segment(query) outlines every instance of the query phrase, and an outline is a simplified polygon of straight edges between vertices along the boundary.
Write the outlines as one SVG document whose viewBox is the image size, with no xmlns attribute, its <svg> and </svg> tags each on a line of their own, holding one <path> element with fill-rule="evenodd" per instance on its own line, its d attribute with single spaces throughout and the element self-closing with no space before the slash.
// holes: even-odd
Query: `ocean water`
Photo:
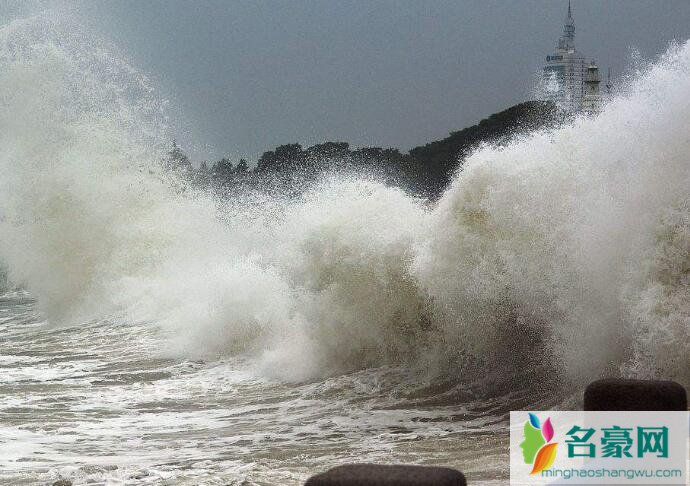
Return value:
<svg viewBox="0 0 690 486">
<path fill-rule="evenodd" d="M 504 484 L 508 478 L 507 422 L 509 410 L 578 407 L 586 382 L 603 376 L 654 377 L 690 381 L 690 44 L 672 45 L 662 57 L 638 68 L 600 115 L 517 138 L 504 147 L 478 147 L 438 203 L 430 204 L 361 174 L 326 176 L 297 200 L 243 192 L 224 202 L 160 168 L 170 137 L 166 107 L 154 85 L 113 48 L 70 20 L 39 14 L 0 27 L 0 258 L 7 276 L 0 302 L 0 483 L 45 484 L 63 477 L 77 484 L 298 484 L 311 474 L 343 462 L 364 461 L 451 465 L 465 471 L 474 484 Z"/>
<path fill-rule="evenodd" d="M 290 383 L 267 379 L 249 371 L 251 364 L 233 357 L 204 360 L 157 358 L 161 338 L 150 326 L 133 326 L 126 323 L 100 322 L 77 328 L 56 329 L 35 318 L 35 302 L 25 295 L 12 295 L 2 300 L 2 422 L 3 462 L 0 480 L 3 484 L 48 484 L 59 478 L 70 478 L 76 484 L 217 484 L 301 484 L 310 473 L 348 461 L 398 462 L 455 465 L 491 483 L 501 484 L 508 474 L 505 463 L 507 403 L 524 404 L 531 402 L 521 391 L 489 398 L 479 396 L 468 386 L 417 384 L 406 370 L 384 367 L 353 372 L 306 383 Z"/>
</svg>

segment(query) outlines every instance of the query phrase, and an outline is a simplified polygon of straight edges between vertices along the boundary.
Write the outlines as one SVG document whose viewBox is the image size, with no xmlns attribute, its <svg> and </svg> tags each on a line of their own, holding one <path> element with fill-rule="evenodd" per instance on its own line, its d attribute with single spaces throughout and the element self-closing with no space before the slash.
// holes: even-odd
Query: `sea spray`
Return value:
<svg viewBox="0 0 690 486">
<path fill-rule="evenodd" d="M 502 325 L 507 319 L 523 322 L 522 329 L 537 327 L 537 332 L 545 337 L 542 348 L 530 350 L 543 359 L 552 359 L 571 376 L 587 380 L 602 373 L 639 375 L 644 368 L 648 376 L 671 377 L 688 381 L 690 341 L 687 210 L 690 193 L 690 142 L 686 136 L 690 127 L 690 46 L 675 46 L 642 74 L 597 117 L 579 117 L 572 125 L 517 140 L 505 148 L 485 148 L 472 155 L 431 216 L 435 226 L 416 264 L 416 271 L 432 298 L 449 308 L 448 333 L 456 333 L 474 345 L 478 356 L 504 355 L 512 352 L 511 347 L 496 349 L 497 333 L 515 333 L 516 329 Z M 660 275 L 673 274 L 660 282 Z"/>
<path fill-rule="evenodd" d="M 389 363 L 421 371 L 445 380 L 460 381 L 534 371 L 561 376 L 565 380 L 585 380 L 608 374 L 667 377 L 689 382 L 688 188 L 689 184 L 690 45 L 676 46 L 637 77 L 598 117 L 577 119 L 569 126 L 529 135 L 500 148 L 485 146 L 472 155 L 435 207 L 355 173 L 327 177 L 301 197 L 290 199 L 236 195 L 236 200 L 222 203 L 160 167 L 169 135 L 157 96 L 146 80 L 117 55 L 68 22 L 39 17 L 13 22 L 0 30 L 0 167 L 1 257 L 9 266 L 13 281 L 24 282 L 53 323 L 73 326 L 101 316 L 159 326 L 173 339 L 174 352 L 192 356 L 246 355 L 267 375 L 296 381 Z"/>
</svg>

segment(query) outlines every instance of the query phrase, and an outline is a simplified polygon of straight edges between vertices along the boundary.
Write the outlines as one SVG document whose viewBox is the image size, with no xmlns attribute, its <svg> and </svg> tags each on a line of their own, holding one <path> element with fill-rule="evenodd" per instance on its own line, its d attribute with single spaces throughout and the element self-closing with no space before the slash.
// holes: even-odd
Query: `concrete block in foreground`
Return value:
<svg viewBox="0 0 690 486">
<path fill-rule="evenodd" d="M 637 380 L 627 379 L 603 379 L 591 383 L 584 392 L 584 411 L 687 411 L 687 395 L 684 387 L 672 381 Z"/>
<path fill-rule="evenodd" d="M 352 464 L 348 465 L 338 466 L 308 479 L 304 486 L 466 486 L 466 480 L 462 473 L 452 468 L 405 465 Z"/>
</svg>

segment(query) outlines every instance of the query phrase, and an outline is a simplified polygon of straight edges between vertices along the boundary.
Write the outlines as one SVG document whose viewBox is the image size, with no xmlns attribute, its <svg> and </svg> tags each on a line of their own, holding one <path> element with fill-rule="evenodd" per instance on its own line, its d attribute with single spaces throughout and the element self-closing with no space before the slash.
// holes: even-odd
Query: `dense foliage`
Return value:
<svg viewBox="0 0 690 486">
<path fill-rule="evenodd" d="M 465 158 L 477 147 L 483 143 L 492 143 L 499 144 L 503 143 L 513 136 L 555 123 L 559 117 L 554 104 L 549 102 L 529 101 L 511 107 L 505 110 L 490 116 L 477 124 L 459 131 L 451 132 L 448 137 L 411 149 L 410 154 L 422 167 L 429 180 L 430 188 L 443 190 Z"/>
<path fill-rule="evenodd" d="M 414 194 L 434 199 L 441 194 L 466 156 L 482 143 L 503 143 L 511 137 L 556 122 L 558 115 L 553 104 L 533 101 L 519 104 L 495 114 L 473 126 L 451 133 L 447 138 L 411 149 L 407 155 L 394 148 L 369 147 L 353 149 L 346 142 L 327 142 L 304 148 L 299 143 L 285 144 L 263 153 L 252 170 L 245 159 L 241 159 L 235 164 L 226 157 L 209 166 L 208 162 L 202 162 L 196 170 L 178 145 L 174 143 L 165 162 L 166 167 L 183 172 L 199 185 L 209 186 L 223 193 L 242 186 L 258 189 L 298 193 L 311 182 L 328 173 L 354 173 L 363 174 L 400 187 Z"/>
</svg>

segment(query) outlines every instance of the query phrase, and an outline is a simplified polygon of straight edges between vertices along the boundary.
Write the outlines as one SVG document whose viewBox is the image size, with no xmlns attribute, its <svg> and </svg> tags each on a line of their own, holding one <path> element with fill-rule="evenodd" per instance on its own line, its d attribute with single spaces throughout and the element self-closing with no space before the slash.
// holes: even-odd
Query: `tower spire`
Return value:
<svg viewBox="0 0 690 486">
<path fill-rule="evenodd" d="M 574 20 L 572 16 L 571 1 L 569 0 L 568 5 L 567 16 L 565 20 L 563 34 L 562 38 L 562 43 L 564 48 L 569 48 L 574 47 L 575 24 Z"/>
</svg>

